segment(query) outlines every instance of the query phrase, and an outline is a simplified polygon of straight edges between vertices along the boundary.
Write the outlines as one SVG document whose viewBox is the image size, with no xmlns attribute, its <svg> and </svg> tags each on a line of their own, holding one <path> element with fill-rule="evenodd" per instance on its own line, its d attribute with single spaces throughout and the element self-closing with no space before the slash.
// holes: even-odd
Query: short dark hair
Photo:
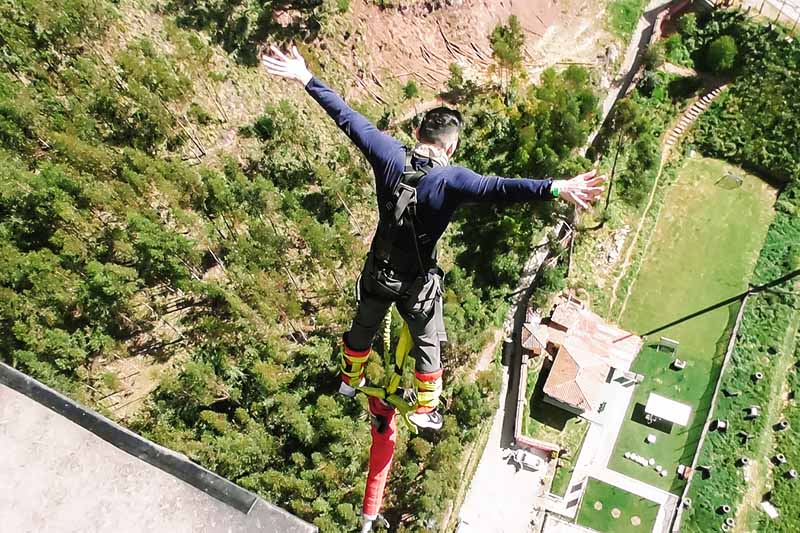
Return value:
<svg viewBox="0 0 800 533">
<path fill-rule="evenodd" d="M 419 140 L 424 143 L 439 145 L 443 145 L 448 141 L 450 136 L 459 132 L 462 126 L 463 121 L 462 116 L 458 111 L 442 106 L 430 110 L 424 115 L 418 131 Z"/>
</svg>

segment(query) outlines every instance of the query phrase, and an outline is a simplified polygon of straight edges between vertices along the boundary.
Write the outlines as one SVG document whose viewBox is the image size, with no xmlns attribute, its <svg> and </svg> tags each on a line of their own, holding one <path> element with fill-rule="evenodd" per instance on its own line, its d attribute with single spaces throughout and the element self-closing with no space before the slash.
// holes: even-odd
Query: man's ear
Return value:
<svg viewBox="0 0 800 533">
<path fill-rule="evenodd" d="M 456 149 L 458 144 L 458 140 L 457 138 L 449 144 L 446 150 L 448 157 L 452 156 Z"/>
</svg>

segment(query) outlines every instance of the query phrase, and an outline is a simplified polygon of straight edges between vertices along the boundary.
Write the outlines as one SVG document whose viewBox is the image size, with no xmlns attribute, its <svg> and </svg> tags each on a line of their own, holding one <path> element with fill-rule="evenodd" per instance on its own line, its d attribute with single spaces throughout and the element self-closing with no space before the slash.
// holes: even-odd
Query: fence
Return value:
<svg viewBox="0 0 800 533">
<path fill-rule="evenodd" d="M 724 375 L 736 344 L 738 334 L 749 295 L 749 293 L 743 297 L 741 302 L 723 361 L 722 367 L 720 371 L 711 401 L 711 405 L 691 465 L 692 471 L 695 470 L 706 437 L 708 433 L 711 421 L 713 418 Z M 683 506 L 691 486 L 691 477 L 690 477 L 681 495 L 681 498 L 676 512 L 673 517 L 671 532 L 676 533 L 680 532 L 680 524 L 684 506 Z"/>
<path fill-rule="evenodd" d="M 800 26 L 800 0 L 740 0 L 727 3 L 731 7 L 737 7 L 751 15 L 763 17 L 774 23 L 779 22 L 788 28 L 793 34 Z M 716 4 L 721 7 L 725 5 L 723 1 Z"/>
</svg>

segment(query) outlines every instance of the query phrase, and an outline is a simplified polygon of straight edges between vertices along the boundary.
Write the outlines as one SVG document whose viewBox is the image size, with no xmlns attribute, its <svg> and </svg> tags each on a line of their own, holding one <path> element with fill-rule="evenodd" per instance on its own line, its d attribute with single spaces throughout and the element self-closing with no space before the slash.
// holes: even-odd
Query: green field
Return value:
<svg viewBox="0 0 800 533">
<path fill-rule="evenodd" d="M 772 216 L 775 191 L 759 179 L 722 161 L 699 157 L 688 160 L 668 194 L 650 246 L 621 319 L 622 326 L 634 332 L 648 331 L 741 291 L 746 288 Z M 674 476 L 677 465 L 691 460 L 709 405 L 732 324 L 737 308 L 734 304 L 657 333 L 645 343 L 656 343 L 660 335 L 680 340 L 678 357 L 687 361 L 687 368 L 679 372 L 670 368 L 672 358 L 669 354 L 645 348 L 632 366 L 633 371 L 645 375 L 645 380 L 636 389 L 609 464 L 610 468 L 675 493 L 684 485 Z M 643 409 L 650 391 L 692 405 L 693 415 L 688 428 L 666 424 L 649 426 L 643 422 Z M 622 457 L 626 450 L 654 459 L 670 473 L 662 478 L 651 468 L 645 468 Z M 744 177 L 741 187 L 729 188 L 718 185 L 719 179 L 730 172 Z M 658 438 L 656 444 L 648 445 L 643 440 L 650 432 Z"/>
<path fill-rule="evenodd" d="M 577 523 L 602 533 L 621 532 L 651 532 L 659 509 L 659 504 L 597 480 L 590 478 L 583 496 L 581 506 L 577 518 Z"/>
<path fill-rule="evenodd" d="M 613 33 L 627 40 L 636 28 L 639 19 L 643 13 L 648 0 L 612 0 L 608 5 L 607 9 L 609 26 Z"/>
</svg>

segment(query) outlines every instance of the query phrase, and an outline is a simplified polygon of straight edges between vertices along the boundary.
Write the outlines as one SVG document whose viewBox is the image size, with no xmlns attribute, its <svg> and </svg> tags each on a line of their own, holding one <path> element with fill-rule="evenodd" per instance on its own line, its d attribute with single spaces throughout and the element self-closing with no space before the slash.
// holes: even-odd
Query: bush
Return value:
<svg viewBox="0 0 800 533">
<path fill-rule="evenodd" d="M 737 55 L 737 48 L 735 40 L 730 35 L 725 35 L 716 39 L 710 44 L 706 53 L 706 66 L 712 72 L 719 74 L 727 72 L 731 70 Z"/>
<path fill-rule="evenodd" d="M 667 60 L 675 64 L 692 68 L 693 64 L 689 51 L 684 43 L 681 34 L 674 34 L 665 40 L 663 44 Z"/>
<path fill-rule="evenodd" d="M 646 70 L 654 71 L 659 69 L 665 63 L 665 54 L 664 49 L 661 43 L 656 43 L 649 46 L 642 55 L 642 62 Z"/>
<path fill-rule="evenodd" d="M 403 88 L 403 92 L 405 99 L 412 99 L 417 97 L 419 93 L 418 85 L 413 80 L 409 80 Z"/>
</svg>

